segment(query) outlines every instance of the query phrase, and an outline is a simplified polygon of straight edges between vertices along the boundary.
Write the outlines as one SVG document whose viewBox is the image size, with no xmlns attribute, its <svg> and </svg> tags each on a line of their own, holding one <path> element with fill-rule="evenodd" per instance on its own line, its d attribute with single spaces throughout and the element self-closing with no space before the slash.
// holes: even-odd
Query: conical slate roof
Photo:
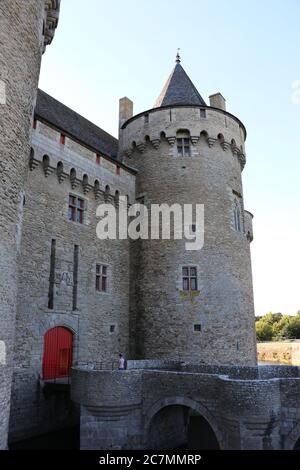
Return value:
<svg viewBox="0 0 300 470">
<path fill-rule="evenodd" d="M 205 102 L 183 68 L 180 63 L 180 59 L 177 55 L 176 65 L 172 72 L 167 81 L 154 106 L 154 108 L 163 106 L 178 105 L 193 105 L 206 106 Z"/>
</svg>

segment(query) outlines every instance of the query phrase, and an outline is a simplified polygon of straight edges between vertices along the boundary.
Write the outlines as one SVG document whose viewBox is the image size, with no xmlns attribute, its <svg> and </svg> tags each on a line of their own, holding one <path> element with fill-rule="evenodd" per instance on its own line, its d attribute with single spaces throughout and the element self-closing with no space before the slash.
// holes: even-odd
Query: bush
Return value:
<svg viewBox="0 0 300 470">
<path fill-rule="evenodd" d="M 274 313 L 270 312 L 265 315 L 261 317 L 256 318 L 256 333 L 258 341 L 265 341 L 287 339 L 300 339 L 300 312 L 299 310 L 295 316 L 285 315 L 280 314 L 282 313 Z"/>
<path fill-rule="evenodd" d="M 273 339 L 272 326 L 268 322 L 261 320 L 259 320 L 256 324 L 256 332 L 257 340 L 260 341 L 269 341 Z"/>
</svg>

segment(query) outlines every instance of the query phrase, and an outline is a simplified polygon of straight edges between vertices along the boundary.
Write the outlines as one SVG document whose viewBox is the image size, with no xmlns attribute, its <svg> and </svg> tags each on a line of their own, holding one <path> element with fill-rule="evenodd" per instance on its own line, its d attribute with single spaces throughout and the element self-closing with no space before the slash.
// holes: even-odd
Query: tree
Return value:
<svg viewBox="0 0 300 470">
<path fill-rule="evenodd" d="M 300 312 L 299 310 L 295 316 L 285 315 L 278 313 L 274 313 L 270 312 L 260 317 L 256 318 L 256 326 L 257 340 L 260 341 L 276 340 L 285 339 L 300 339 Z"/>
<path fill-rule="evenodd" d="M 273 337 L 272 326 L 269 322 L 266 321 L 265 322 L 263 318 L 256 322 L 256 332 L 257 340 L 260 341 L 268 341 L 272 340 Z"/>
</svg>

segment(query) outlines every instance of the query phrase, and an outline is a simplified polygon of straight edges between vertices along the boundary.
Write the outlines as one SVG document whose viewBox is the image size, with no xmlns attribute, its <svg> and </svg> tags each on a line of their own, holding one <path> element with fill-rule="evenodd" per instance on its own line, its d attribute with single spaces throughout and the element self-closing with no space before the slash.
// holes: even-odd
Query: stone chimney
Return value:
<svg viewBox="0 0 300 470">
<path fill-rule="evenodd" d="M 209 97 L 210 102 L 210 106 L 213 107 L 221 109 L 225 111 L 226 111 L 226 101 L 222 94 L 218 92 L 219 93 L 214 94 L 210 96 Z"/>
<path fill-rule="evenodd" d="M 133 116 L 133 103 L 129 98 L 125 97 L 124 97 L 119 100 L 119 136 L 120 134 L 120 130 L 123 124 L 129 119 Z"/>
</svg>

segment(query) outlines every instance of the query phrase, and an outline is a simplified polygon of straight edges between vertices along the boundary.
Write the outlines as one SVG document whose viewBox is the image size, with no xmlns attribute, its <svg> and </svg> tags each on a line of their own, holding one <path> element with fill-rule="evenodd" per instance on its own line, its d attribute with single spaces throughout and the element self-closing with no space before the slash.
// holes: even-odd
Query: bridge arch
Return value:
<svg viewBox="0 0 300 470">
<path fill-rule="evenodd" d="M 207 428 L 210 429 L 215 438 L 217 444 L 220 449 L 224 448 L 223 447 L 223 440 L 222 435 L 218 427 L 217 422 L 213 415 L 209 412 L 207 408 L 199 402 L 194 400 L 187 397 L 179 396 L 171 396 L 155 402 L 146 414 L 145 423 L 145 427 L 144 425 L 146 439 L 150 437 L 151 426 L 155 419 L 159 414 L 159 413 L 168 408 L 175 407 L 192 410 L 192 411 L 197 413 L 207 424 Z"/>
<path fill-rule="evenodd" d="M 300 423 L 298 423 L 285 438 L 284 447 L 285 450 L 300 450 Z"/>
</svg>

